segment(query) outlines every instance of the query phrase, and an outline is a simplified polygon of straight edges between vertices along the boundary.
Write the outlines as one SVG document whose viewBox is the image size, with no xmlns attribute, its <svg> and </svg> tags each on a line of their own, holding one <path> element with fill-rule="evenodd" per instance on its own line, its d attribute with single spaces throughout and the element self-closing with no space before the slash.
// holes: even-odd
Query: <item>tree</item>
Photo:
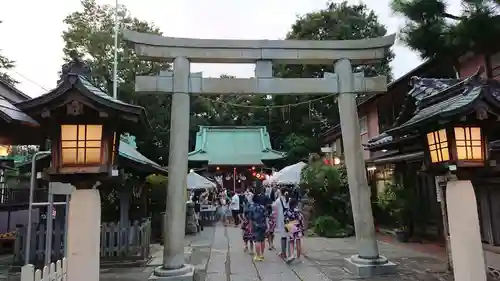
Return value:
<svg viewBox="0 0 500 281">
<path fill-rule="evenodd" d="M 115 19 L 115 7 L 108 5 L 98 5 L 95 0 L 81 0 L 82 10 L 71 13 L 64 19 L 67 29 L 62 36 L 65 43 L 63 50 L 67 60 L 69 57 L 69 52 L 75 50 L 89 66 L 91 70 L 92 82 L 104 89 L 109 93 L 113 92 L 114 33 Z M 137 136 L 139 150 L 149 158 L 161 164 L 166 164 L 168 160 L 168 146 L 170 118 L 170 97 L 166 95 L 144 96 L 139 97 L 134 95 L 136 75 L 157 75 L 160 70 L 169 68 L 169 64 L 142 61 L 136 55 L 133 49 L 124 42 L 120 33 L 118 52 L 118 98 L 126 102 L 139 104 L 145 107 L 148 113 L 149 120 L 153 129 L 153 135 Z M 122 5 L 118 11 L 121 29 L 125 29 L 142 32 L 161 34 L 159 28 L 152 24 L 131 16 L 126 7 Z"/>
<path fill-rule="evenodd" d="M 297 20 L 292 26 L 285 39 L 336 40 L 363 39 L 384 36 L 387 32 L 386 28 L 378 21 L 377 15 L 364 4 L 349 5 L 347 1 L 340 3 L 329 1 L 324 9 L 299 16 Z M 273 145 L 278 148 L 283 144 L 288 135 L 293 134 L 299 137 L 308 139 L 309 147 L 319 149 L 317 137 L 324 129 L 339 124 L 338 106 L 335 101 L 335 97 L 307 96 L 273 96 L 272 104 L 277 105 L 303 103 L 299 106 L 286 106 L 271 112 L 272 120 L 270 126 L 271 136 L 279 136 L 273 140 Z M 323 77 L 323 72 L 334 72 L 333 65 L 285 65 L 277 66 L 275 70 L 275 76 L 288 78 L 295 77 L 311 78 L 316 77 Z M 366 76 L 386 75 L 391 79 L 391 70 L 389 64 L 393 57 L 391 52 L 382 62 L 374 66 L 358 66 L 356 71 L 364 71 Z M 360 100 L 368 97 L 364 95 L 359 95 Z"/>
<path fill-rule="evenodd" d="M 18 81 L 12 78 L 6 71 L 6 70 L 13 69 L 15 66 L 15 62 L 9 59 L 5 56 L 3 56 L 0 52 L 0 79 L 6 82 L 11 85 L 18 83 Z M 0 21 L 1 25 L 2 21 Z"/>
<path fill-rule="evenodd" d="M 411 0 L 393 0 L 391 4 L 393 11 L 406 18 L 406 26 L 401 31 L 401 39 L 411 48 L 419 53 L 424 59 L 437 58 L 457 66 L 459 57 L 470 51 L 474 51 L 488 55 L 499 48 L 495 38 L 500 32 L 500 18 L 497 11 L 500 6 L 499 1 L 485 0 L 461 0 L 462 8 L 461 14 L 455 15 L 448 13 L 447 1 L 441 0 L 429 0 L 425 1 Z"/>
</svg>

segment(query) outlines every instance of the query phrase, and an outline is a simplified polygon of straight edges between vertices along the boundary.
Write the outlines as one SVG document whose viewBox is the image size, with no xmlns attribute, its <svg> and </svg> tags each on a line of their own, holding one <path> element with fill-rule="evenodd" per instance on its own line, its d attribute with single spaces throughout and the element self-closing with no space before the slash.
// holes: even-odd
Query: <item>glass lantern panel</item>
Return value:
<svg viewBox="0 0 500 281">
<path fill-rule="evenodd" d="M 455 127 L 454 129 L 456 150 L 457 152 L 457 160 L 480 160 L 484 159 L 482 141 L 481 128 L 477 127 Z"/>
<path fill-rule="evenodd" d="M 433 163 L 437 163 L 451 160 L 450 159 L 449 151 L 448 147 L 446 129 L 441 129 L 441 130 L 433 132 L 427 134 L 428 147 L 430 155 L 431 161 Z"/>
<path fill-rule="evenodd" d="M 61 125 L 61 140 L 64 141 L 75 141 L 78 139 L 77 135 L 78 129 L 77 125 Z"/>
<path fill-rule="evenodd" d="M 77 149 L 75 148 L 63 148 L 62 151 L 62 163 L 68 165 L 76 165 L 77 163 Z"/>
<path fill-rule="evenodd" d="M 100 147 L 98 148 L 86 148 L 86 163 L 89 164 L 99 164 L 101 161 L 101 151 Z"/>
<path fill-rule="evenodd" d="M 102 135 L 102 125 L 61 125 L 61 155 L 62 165 L 74 166 L 75 165 L 89 165 L 100 164 L 102 160 L 101 157 Z"/>
</svg>

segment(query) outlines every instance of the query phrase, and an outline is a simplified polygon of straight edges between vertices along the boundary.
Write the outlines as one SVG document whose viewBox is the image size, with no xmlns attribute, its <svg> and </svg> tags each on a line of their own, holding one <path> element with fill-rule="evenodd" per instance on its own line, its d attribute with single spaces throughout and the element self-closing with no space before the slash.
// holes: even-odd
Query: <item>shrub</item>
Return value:
<svg viewBox="0 0 500 281">
<path fill-rule="evenodd" d="M 336 219 L 344 227 L 351 223 L 351 210 L 349 192 L 347 181 L 346 171 L 343 166 L 334 166 L 326 165 L 319 159 L 314 159 L 302 170 L 300 187 L 306 192 L 308 196 L 314 200 L 314 212 L 315 216 L 330 216 Z"/>
<path fill-rule="evenodd" d="M 330 216 L 320 216 L 315 220 L 314 227 L 314 232 L 318 235 L 324 237 L 333 238 L 346 237 L 350 235 L 348 229 L 344 228 L 339 221 Z"/>
</svg>

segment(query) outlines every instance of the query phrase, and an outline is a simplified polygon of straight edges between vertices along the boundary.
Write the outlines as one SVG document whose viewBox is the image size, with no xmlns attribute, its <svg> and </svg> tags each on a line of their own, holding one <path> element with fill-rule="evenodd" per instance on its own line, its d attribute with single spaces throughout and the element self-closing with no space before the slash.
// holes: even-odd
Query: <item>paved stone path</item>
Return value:
<svg viewBox="0 0 500 281">
<path fill-rule="evenodd" d="M 355 253 L 355 238 L 337 239 L 315 238 L 306 238 L 304 242 L 305 246 L 306 258 L 287 266 L 274 252 L 266 251 L 264 262 L 254 262 L 251 256 L 243 251 L 240 228 L 217 226 L 215 230 L 214 239 L 206 272 L 206 281 L 298 281 L 302 280 L 313 281 L 348 281 L 360 279 L 343 269 L 343 259 Z M 396 275 L 371 278 L 364 280 L 383 281 L 403 280 L 414 281 L 430 281 L 453 280 L 446 271 L 444 261 L 404 248 L 386 243 L 380 242 L 380 251 L 398 265 L 398 271 Z"/>
<path fill-rule="evenodd" d="M 241 232 L 240 228 L 230 227 L 225 228 L 220 226 L 215 228 L 214 240 L 206 273 L 206 281 L 255 281 L 259 280 L 266 281 L 277 281 L 324 280 L 330 280 L 317 268 L 306 261 L 289 266 L 284 263 L 274 252 L 267 251 L 265 254 L 265 262 L 253 262 L 252 256 L 244 252 L 241 237 Z"/>
</svg>

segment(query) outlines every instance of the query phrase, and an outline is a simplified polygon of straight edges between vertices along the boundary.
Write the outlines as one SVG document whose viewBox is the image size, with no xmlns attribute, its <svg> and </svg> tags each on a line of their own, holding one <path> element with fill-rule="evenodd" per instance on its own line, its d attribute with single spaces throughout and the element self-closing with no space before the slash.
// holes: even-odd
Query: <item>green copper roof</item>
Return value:
<svg viewBox="0 0 500 281">
<path fill-rule="evenodd" d="M 280 159 L 286 156 L 284 153 L 272 149 L 269 134 L 265 126 L 201 126 L 196 136 L 196 143 L 195 150 L 189 153 L 189 161 L 199 161 L 208 162 L 209 165 L 263 165 L 262 161 Z"/>
</svg>

